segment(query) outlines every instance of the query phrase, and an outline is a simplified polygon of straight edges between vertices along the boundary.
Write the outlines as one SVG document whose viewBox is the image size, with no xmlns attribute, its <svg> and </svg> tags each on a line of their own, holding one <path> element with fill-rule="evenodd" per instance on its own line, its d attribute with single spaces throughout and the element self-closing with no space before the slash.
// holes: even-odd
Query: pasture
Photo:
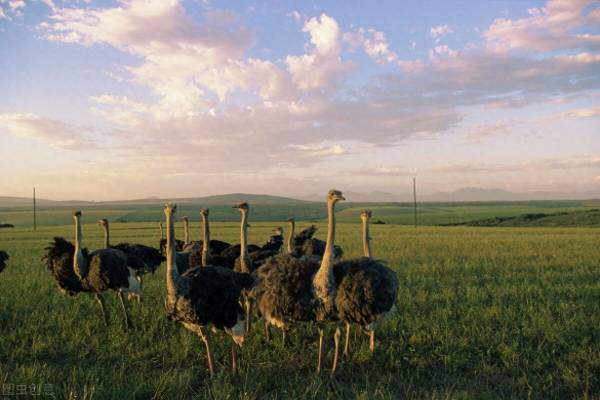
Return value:
<svg viewBox="0 0 600 400">
<path fill-rule="evenodd" d="M 407 398 L 439 399 L 490 398 L 524 398 L 541 399 L 600 398 L 600 231 L 590 228 L 532 228 L 414 227 L 386 224 L 372 226 L 374 256 L 386 260 L 397 273 L 400 282 L 399 313 L 378 327 L 376 354 L 370 354 L 366 335 L 353 337 L 351 359 L 341 363 L 336 391 L 329 389 L 326 377 L 315 377 L 317 334 L 315 326 L 300 326 L 292 332 L 289 346 L 283 349 L 279 333 L 267 344 L 256 320 L 240 354 L 240 374 L 230 374 L 230 341 L 223 336 L 213 336 L 219 374 L 212 380 L 208 377 L 204 347 L 198 338 L 164 316 L 165 276 L 164 264 L 155 275 L 146 275 L 142 304 L 133 303 L 130 308 L 135 328 L 126 334 L 115 294 L 109 296 L 110 327 L 105 329 L 94 297 L 83 294 L 73 297 L 63 296 L 40 260 L 47 242 L 56 234 L 73 241 L 73 225 L 42 226 L 35 234 L 28 228 L 0 229 L 0 247 L 12 255 L 7 268 L 0 276 L 0 385 L 51 384 L 56 398 L 98 399 L 277 398 L 319 399 L 328 398 L 386 399 Z M 112 224 L 112 242 L 128 241 L 157 246 L 158 230 L 155 222 Z M 344 249 L 348 258 L 360 255 L 360 224 L 345 222 L 338 224 L 338 242 Z M 102 231 L 94 222 L 101 213 L 84 211 L 85 246 L 93 250 L 102 246 Z M 273 226 L 284 222 L 259 222 L 251 215 L 250 243 L 265 243 Z M 213 238 L 238 242 L 239 224 L 214 222 L 211 227 Z M 328 327 L 326 373 L 331 364 L 333 326 Z M 194 239 L 200 233 L 197 221 L 190 226 Z M 324 224 L 317 236 L 324 237 Z M 10 222 L 3 213 L 0 222 Z M 309 223 L 299 222 L 300 230 Z M 373 220 L 382 219 L 376 211 Z M 179 225 L 178 238 L 184 236 Z"/>
</svg>

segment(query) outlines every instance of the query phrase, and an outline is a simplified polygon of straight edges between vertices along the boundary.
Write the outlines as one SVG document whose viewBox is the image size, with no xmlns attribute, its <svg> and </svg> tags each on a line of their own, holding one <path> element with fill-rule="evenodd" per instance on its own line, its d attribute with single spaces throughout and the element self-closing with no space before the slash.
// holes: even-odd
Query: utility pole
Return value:
<svg viewBox="0 0 600 400">
<path fill-rule="evenodd" d="M 416 229 L 417 225 L 417 206 L 416 187 L 416 177 L 413 177 L 413 192 L 414 210 L 414 226 Z"/>
<path fill-rule="evenodd" d="M 37 230 L 36 209 L 36 199 L 35 186 L 33 189 L 33 230 L 35 231 Z"/>
</svg>

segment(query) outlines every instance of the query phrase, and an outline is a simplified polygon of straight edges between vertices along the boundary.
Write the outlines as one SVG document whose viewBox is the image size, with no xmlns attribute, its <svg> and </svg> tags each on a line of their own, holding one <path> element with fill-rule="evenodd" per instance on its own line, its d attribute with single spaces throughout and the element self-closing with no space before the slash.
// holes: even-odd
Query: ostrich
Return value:
<svg viewBox="0 0 600 400">
<path fill-rule="evenodd" d="M 71 295 L 80 292 L 90 292 L 95 294 L 97 300 L 100 305 L 105 325 L 109 325 L 102 293 L 107 290 L 117 290 L 120 301 L 124 312 L 126 329 L 132 326 L 123 294 L 128 293 L 139 293 L 140 288 L 134 269 L 129 267 L 128 256 L 123 251 L 111 248 L 97 250 L 90 253 L 82 245 L 81 211 L 77 211 L 72 214 L 75 222 L 75 245 L 59 237 L 55 237 L 53 242 L 46 249 L 45 259 L 48 267 L 54 276 L 61 289 Z"/>
<path fill-rule="evenodd" d="M 104 229 L 105 239 L 105 248 L 114 248 L 122 251 L 128 255 L 129 259 L 129 266 L 133 268 L 140 277 L 146 272 L 150 272 L 154 273 L 165 258 L 155 248 L 140 244 L 120 243 L 111 247 L 110 242 L 110 236 L 109 223 L 107 219 L 99 219 L 98 224 Z"/>
<path fill-rule="evenodd" d="M 346 334 L 343 355 L 349 357 L 349 337 L 351 324 L 356 324 L 364 328 L 370 336 L 370 351 L 373 352 L 375 347 L 375 323 L 383 317 L 393 311 L 398 292 L 398 280 L 395 272 L 381 262 L 371 258 L 369 227 L 369 220 L 372 212 L 364 209 L 361 213 L 363 248 L 364 257 L 339 262 L 334 266 L 337 284 L 337 289 L 335 301 L 339 318 L 346 323 Z"/>
<path fill-rule="evenodd" d="M 312 256 L 322 257 L 324 253 L 326 245 L 325 241 L 318 239 L 312 237 L 318 229 L 315 225 L 311 225 L 293 238 L 293 249 L 292 253 L 295 257 Z M 343 249 L 335 244 L 334 249 L 334 260 L 340 260 L 343 255 Z"/>
<path fill-rule="evenodd" d="M 159 251 L 152 247 L 139 244 L 120 243 L 113 246 L 110 245 L 110 238 L 109 221 L 106 219 L 101 219 L 97 222 L 104 230 L 105 239 L 104 248 L 106 249 L 111 248 L 120 250 L 126 254 L 128 259 L 128 266 L 134 269 L 138 280 L 140 284 L 140 290 L 143 285 L 143 275 L 147 272 L 151 272 L 154 274 L 155 270 L 160 266 L 164 258 Z M 137 296 L 138 301 L 141 302 L 141 296 Z"/>
<path fill-rule="evenodd" d="M 239 303 L 242 290 L 247 289 L 252 285 L 252 278 L 247 274 L 242 274 L 220 267 L 207 265 L 191 269 L 183 274 L 179 273 L 176 265 L 175 234 L 173 218 L 176 210 L 176 205 L 167 203 L 164 207 L 167 229 L 167 268 L 166 277 L 167 295 L 165 304 L 168 317 L 183 324 L 185 328 L 198 335 L 205 345 L 206 349 L 210 376 L 214 376 L 215 370 L 215 361 L 210 345 L 208 326 L 224 331 L 232 337 L 232 367 L 235 372 L 237 368 L 237 350 L 236 345 L 242 345 L 245 336 L 244 325 L 244 311 Z"/>
<path fill-rule="evenodd" d="M 313 257 L 297 258 L 290 255 L 280 255 L 269 259 L 262 267 L 257 270 L 257 283 L 253 291 L 260 312 L 267 324 L 276 326 L 286 331 L 292 324 L 300 322 L 317 321 L 319 334 L 319 353 L 317 365 L 317 374 L 321 371 L 324 348 L 324 331 L 323 322 L 336 319 L 335 303 L 336 291 L 336 283 L 333 269 L 335 233 L 335 205 L 338 201 L 345 200 L 341 192 L 336 190 L 329 190 L 327 197 L 328 225 L 327 241 L 324 254 L 320 263 Z M 336 368 L 340 334 L 339 327 L 334 336 L 335 350 L 331 378 Z"/>
<path fill-rule="evenodd" d="M 159 222 L 160 235 L 159 248 L 160 255 L 164 258 L 166 255 L 166 240 L 164 236 L 164 234 L 162 222 Z M 184 246 L 184 242 L 180 240 L 176 240 L 176 251 L 182 251 Z"/>
<path fill-rule="evenodd" d="M 6 266 L 6 262 L 9 258 L 9 255 L 4 251 L 0 250 L 0 273 L 4 270 Z"/>
</svg>

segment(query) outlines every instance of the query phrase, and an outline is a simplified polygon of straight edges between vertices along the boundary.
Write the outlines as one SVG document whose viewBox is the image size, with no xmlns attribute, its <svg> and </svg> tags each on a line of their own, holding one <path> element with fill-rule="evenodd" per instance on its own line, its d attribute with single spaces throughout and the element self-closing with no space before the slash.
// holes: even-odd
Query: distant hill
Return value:
<svg viewBox="0 0 600 400">
<path fill-rule="evenodd" d="M 143 205 L 158 204 L 162 204 L 166 202 L 175 202 L 179 204 L 187 204 L 226 205 L 232 205 L 245 201 L 255 204 L 268 205 L 273 205 L 306 204 L 308 201 L 278 196 L 265 195 L 257 194 L 234 193 L 232 194 L 227 194 L 193 198 L 172 198 L 168 199 L 158 198 L 152 198 L 125 200 L 107 201 L 91 201 L 75 200 L 59 201 L 43 199 L 36 199 L 37 205 L 46 207 L 51 206 L 55 206 L 60 207 L 82 205 L 88 206 L 93 205 L 125 205 L 138 204 Z M 16 197 L 0 197 L 0 207 L 15 207 L 32 206 L 32 198 Z"/>
<path fill-rule="evenodd" d="M 460 223 L 441 224 L 447 226 L 508 227 L 581 227 L 583 226 L 596 227 L 600 226 L 600 210 L 595 209 L 581 211 L 549 213 L 551 214 L 541 213 L 531 213 L 514 216 L 509 216 L 497 217 Z"/>
</svg>

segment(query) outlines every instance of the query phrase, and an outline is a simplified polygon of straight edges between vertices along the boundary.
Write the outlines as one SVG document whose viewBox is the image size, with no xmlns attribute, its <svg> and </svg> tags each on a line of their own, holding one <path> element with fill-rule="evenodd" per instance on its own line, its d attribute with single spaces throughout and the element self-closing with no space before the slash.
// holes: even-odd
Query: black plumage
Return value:
<svg viewBox="0 0 600 400">
<path fill-rule="evenodd" d="M 171 304 L 167 303 L 167 315 L 171 320 L 203 326 L 210 325 L 222 330 L 231 328 L 238 323 L 238 317 L 243 316 L 244 311 L 239 302 L 242 290 L 250 288 L 254 279 L 248 274 L 235 273 L 229 269 L 216 266 L 203 266 L 190 269 L 181 275 L 182 282 L 188 289 L 180 294 L 176 302 Z"/>
<path fill-rule="evenodd" d="M 317 320 L 316 313 L 325 311 L 317 309 L 317 301 L 312 290 L 313 279 L 319 268 L 320 262 L 313 258 L 299 259 L 289 255 L 278 255 L 267 260 L 261 267 L 256 270 L 257 283 L 252 292 L 260 312 L 263 317 L 274 325 L 284 328 L 295 323 Z"/>
<path fill-rule="evenodd" d="M 54 237 L 53 241 L 45 249 L 46 252 L 42 259 L 45 263 L 47 268 L 55 279 L 60 289 L 72 296 L 80 292 L 92 292 L 93 290 L 88 286 L 87 281 L 83 281 L 74 273 L 73 262 L 75 252 L 75 248 L 73 244 L 61 237 Z M 84 248 L 82 251 L 85 257 L 88 257 L 88 250 Z"/>
<path fill-rule="evenodd" d="M 326 242 L 322 240 L 312 237 L 318 229 L 315 225 L 311 225 L 294 237 L 293 246 L 293 254 L 295 257 L 314 256 L 322 257 L 325 251 Z M 334 247 L 334 259 L 339 260 L 343 257 L 343 250 L 340 246 L 336 245 Z"/>
<path fill-rule="evenodd" d="M 345 322 L 366 327 L 375 322 L 382 315 L 391 310 L 396 301 L 398 293 L 398 280 L 395 272 L 381 262 L 367 257 L 362 257 L 357 259 L 347 260 L 339 262 L 334 265 L 334 272 L 337 287 L 336 291 L 335 304 L 339 318 Z"/>
<path fill-rule="evenodd" d="M 166 257 L 166 243 L 167 243 L 165 238 L 161 238 L 159 242 L 159 252 L 161 256 Z M 180 252 L 184 250 L 185 245 L 184 241 L 178 240 L 176 240 L 176 251 Z"/>
<path fill-rule="evenodd" d="M 9 254 L 4 251 L 0 250 L 0 273 L 5 269 L 6 265 L 6 262 L 9 258 Z"/>
<path fill-rule="evenodd" d="M 128 266 L 134 269 L 139 275 L 148 272 L 154 273 L 165 259 L 158 250 L 150 246 L 139 244 L 120 243 L 110 247 L 120 250 L 126 254 L 128 258 Z"/>
</svg>

